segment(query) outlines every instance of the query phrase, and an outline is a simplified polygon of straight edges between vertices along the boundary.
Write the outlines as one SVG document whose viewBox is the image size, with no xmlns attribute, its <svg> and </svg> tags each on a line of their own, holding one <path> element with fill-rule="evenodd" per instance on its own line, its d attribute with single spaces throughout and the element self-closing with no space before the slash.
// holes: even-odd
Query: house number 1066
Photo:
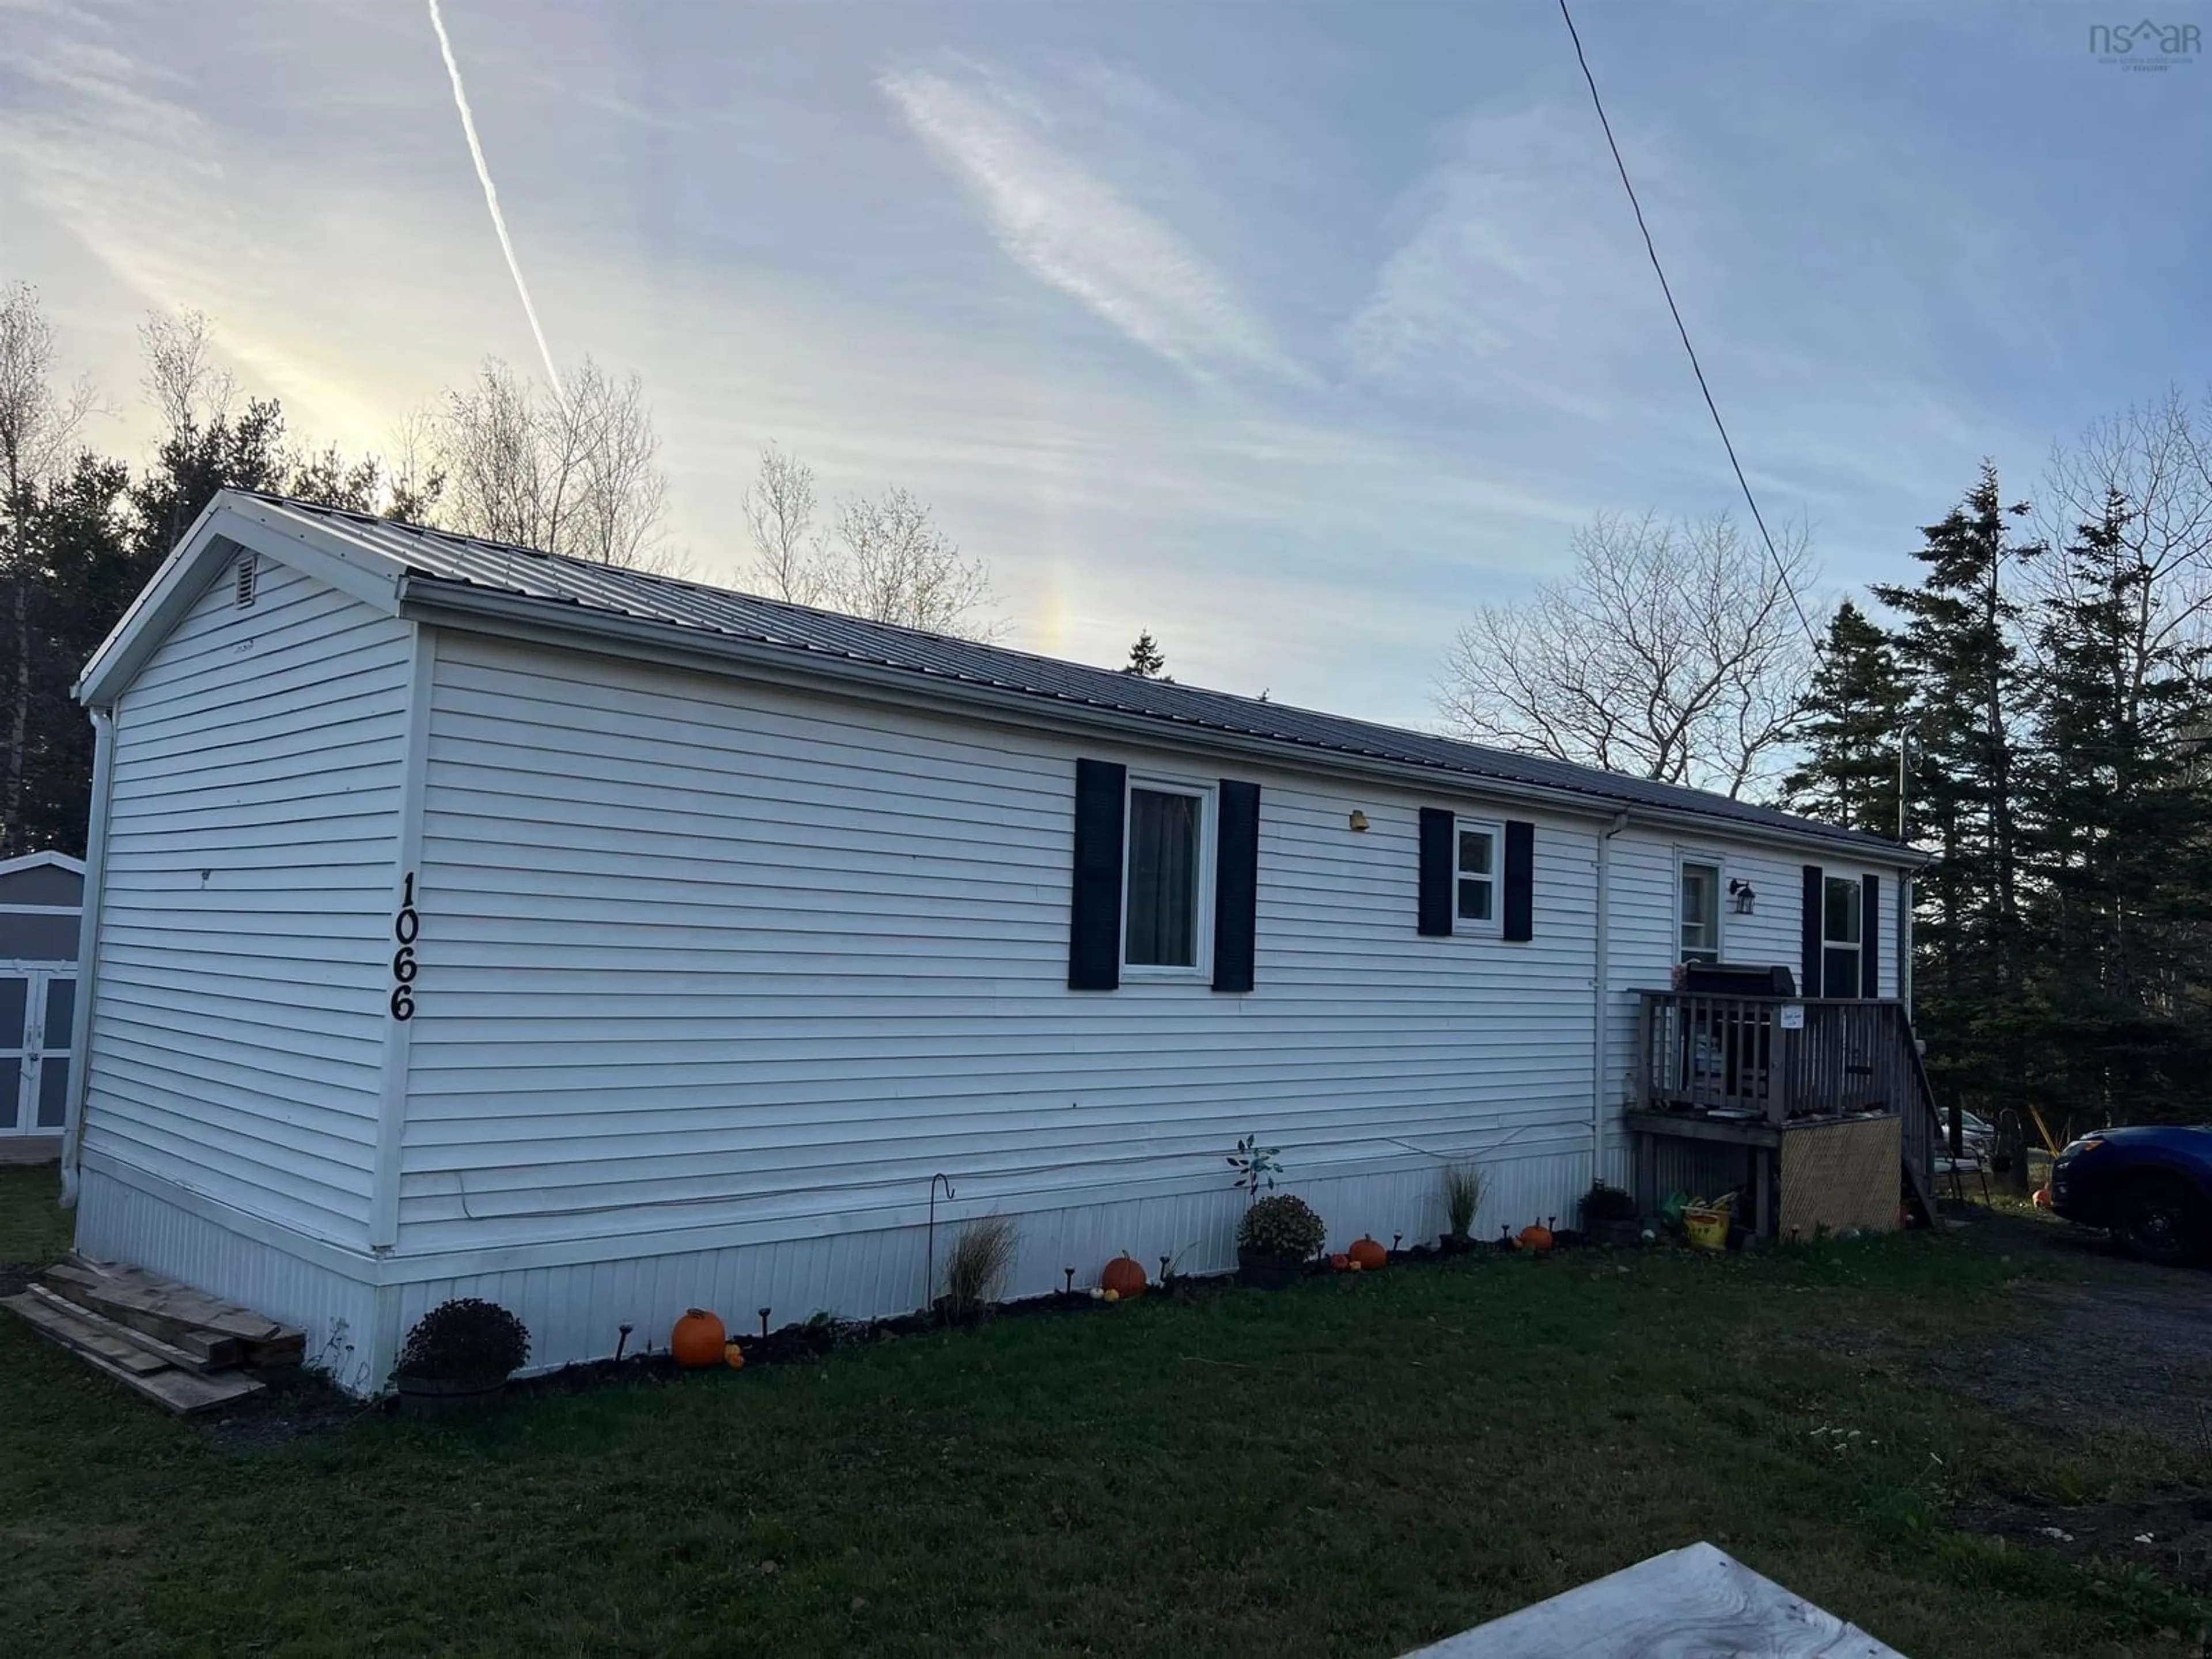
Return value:
<svg viewBox="0 0 2212 1659">
<path fill-rule="evenodd" d="M 415 899 L 415 874 L 408 872 L 404 878 L 402 905 L 395 917 L 392 933 L 398 945 L 392 962 L 392 973 L 394 982 L 388 1006 L 392 1018 L 403 1022 L 411 1019 L 415 1012 L 415 1001 L 411 987 L 418 971 L 414 946 L 420 930 L 420 919 Z"/>
</svg>

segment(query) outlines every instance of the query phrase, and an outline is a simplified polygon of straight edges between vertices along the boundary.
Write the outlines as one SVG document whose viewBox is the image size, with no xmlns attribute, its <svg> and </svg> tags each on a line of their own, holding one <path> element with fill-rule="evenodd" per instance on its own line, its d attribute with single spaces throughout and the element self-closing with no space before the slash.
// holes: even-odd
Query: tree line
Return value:
<svg viewBox="0 0 2212 1659">
<path fill-rule="evenodd" d="M 6 743 L 0 786 L 0 859 L 42 848 L 82 850 L 90 792 L 92 727 L 70 695 L 78 672 L 195 519 L 222 488 L 250 489 L 659 574 L 681 574 L 688 560 L 667 538 L 667 486 L 652 413 L 637 375 L 616 376 L 586 358 L 553 390 L 488 358 L 475 378 L 399 421 L 386 453 L 351 455 L 304 441 L 291 430 L 278 399 L 245 393 L 219 362 L 212 325 L 192 311 L 152 315 L 141 330 L 142 395 L 155 428 L 149 451 L 137 463 L 101 452 L 91 431 L 113 409 L 87 380 L 64 378 L 54 331 L 31 288 L 0 286 L 0 696 Z M 770 447 L 744 503 L 753 544 L 752 585 L 772 595 L 967 637 L 988 637 L 998 626 L 988 569 L 937 529 L 929 507 L 903 489 L 836 502 L 828 530 L 817 530 L 815 477 L 803 463 Z"/>
<path fill-rule="evenodd" d="M 1479 611 L 1449 656 L 1438 700 L 1454 729 L 1477 739 L 1783 805 L 1813 817 L 1912 842 L 1934 857 L 1914 883 L 1916 1013 L 1938 1094 L 1992 1117 L 2009 1109 L 2061 1136 L 2069 1124 L 2212 1116 L 2212 412 L 2176 394 L 2102 422 L 2054 454 L 2029 498 L 2010 499 L 1992 462 L 1919 538 L 1916 576 L 1800 618 L 1815 575 L 1802 532 L 1784 538 L 1777 558 L 1718 519 L 1686 525 L 1601 518 L 1577 538 L 1575 568 L 1522 603 Z"/>
</svg>

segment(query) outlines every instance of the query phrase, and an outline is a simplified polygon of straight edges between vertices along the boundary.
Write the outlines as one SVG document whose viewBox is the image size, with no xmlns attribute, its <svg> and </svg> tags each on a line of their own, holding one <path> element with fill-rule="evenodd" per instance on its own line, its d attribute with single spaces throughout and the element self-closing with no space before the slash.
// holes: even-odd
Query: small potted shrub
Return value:
<svg viewBox="0 0 2212 1659">
<path fill-rule="evenodd" d="M 532 1347 L 528 1329 L 516 1316 L 497 1304 L 477 1298 L 456 1298 L 435 1306 L 414 1326 L 406 1338 L 393 1378 L 403 1410 L 413 1413 L 438 1413 L 489 1400 L 501 1395 L 510 1375 L 527 1360 Z"/>
<path fill-rule="evenodd" d="M 1446 1255 L 1465 1254 L 1475 1248 L 1471 1229 L 1488 1182 L 1482 1169 L 1472 1163 L 1445 1166 L 1442 1176 L 1443 1194 L 1449 1227 L 1439 1241 L 1440 1250 Z"/>
<path fill-rule="evenodd" d="M 1257 1200 L 1248 1208 L 1239 1225 L 1237 1236 L 1240 1283 L 1264 1289 L 1280 1289 L 1295 1281 L 1302 1273 L 1304 1264 L 1319 1250 L 1327 1234 L 1324 1222 L 1315 1211 L 1295 1195 L 1278 1194 Z"/>
<path fill-rule="evenodd" d="M 1641 1240 L 1641 1224 L 1634 1196 L 1624 1190 L 1599 1181 L 1582 1197 L 1579 1204 L 1583 1233 L 1590 1243 L 1631 1247 Z"/>
</svg>

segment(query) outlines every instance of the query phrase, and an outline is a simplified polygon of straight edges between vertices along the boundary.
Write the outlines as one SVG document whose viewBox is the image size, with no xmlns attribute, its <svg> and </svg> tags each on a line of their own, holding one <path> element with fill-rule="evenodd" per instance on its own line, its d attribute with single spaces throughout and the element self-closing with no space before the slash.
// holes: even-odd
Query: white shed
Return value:
<svg viewBox="0 0 2212 1659">
<path fill-rule="evenodd" d="M 407 1325 L 445 1297 L 480 1294 L 520 1313 L 545 1365 L 611 1353 L 623 1324 L 657 1336 L 690 1304 L 727 1317 L 888 1315 L 926 1304 L 927 1224 L 999 1212 L 1019 1225 L 1016 1295 L 1088 1282 L 1115 1253 L 1228 1266 L 1237 1208 L 1224 1157 L 1256 1133 L 1342 1241 L 1436 1234 L 1439 1159 L 1477 1158 L 1493 1175 L 1482 1229 L 1570 1212 L 1595 1174 L 1625 1180 L 1639 990 L 1663 989 L 1684 957 L 1809 968 L 1829 994 L 1896 999 L 1906 941 L 1906 848 L 1715 796 L 263 497 L 227 492 L 200 519 L 87 669 L 78 691 L 98 726 L 78 1081 L 64 1161 L 82 1250 L 178 1278 L 307 1330 L 309 1358 L 355 1391 L 381 1387 Z M 1827 890 L 1852 896 L 1831 931 L 1815 919 Z"/>
<path fill-rule="evenodd" d="M 51 1160 L 58 1148 L 71 1090 L 70 1050 L 85 866 L 81 860 L 57 851 L 44 850 L 0 861 L 0 1162 Z"/>
</svg>

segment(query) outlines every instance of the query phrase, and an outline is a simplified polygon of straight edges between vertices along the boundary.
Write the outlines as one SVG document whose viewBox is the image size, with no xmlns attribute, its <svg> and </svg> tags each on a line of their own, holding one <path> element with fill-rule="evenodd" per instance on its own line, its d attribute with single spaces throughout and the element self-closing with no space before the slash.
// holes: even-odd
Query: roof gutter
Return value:
<svg viewBox="0 0 2212 1659">
<path fill-rule="evenodd" d="M 1656 808 L 1586 793 L 1413 763 L 1112 708 L 583 606 L 574 601 L 517 594 L 410 572 L 398 580 L 398 611 L 403 617 L 573 647 L 580 641 L 658 664 L 682 664 L 767 683 L 885 700 L 1062 733 L 1097 733 L 1152 744 L 1170 741 L 1224 755 L 1431 791 L 1439 789 L 1538 805 L 1578 817 L 1713 834 L 1717 827 L 1741 839 L 1785 848 L 1847 852 L 1861 861 L 1915 869 L 1928 857 L 1908 847 Z"/>
</svg>

